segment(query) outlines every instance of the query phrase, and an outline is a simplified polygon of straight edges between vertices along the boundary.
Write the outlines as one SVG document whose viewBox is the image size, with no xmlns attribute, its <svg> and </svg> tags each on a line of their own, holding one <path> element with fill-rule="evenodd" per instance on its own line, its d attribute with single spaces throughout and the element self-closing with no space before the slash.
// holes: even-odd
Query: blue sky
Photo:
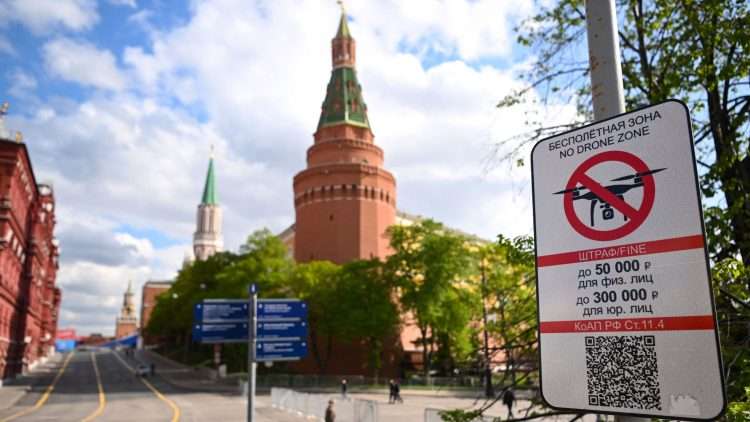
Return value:
<svg viewBox="0 0 750 422">
<path fill-rule="evenodd" d="M 5 126 L 24 133 L 38 181 L 52 181 L 58 203 L 57 232 L 62 248 L 58 283 L 64 291 L 60 326 L 111 334 L 124 290 L 131 279 L 138 290 L 146 280 L 172 277 L 191 248 L 196 207 L 201 195 L 211 145 L 215 146 L 219 197 L 224 211 L 225 246 L 235 251 L 251 231 L 266 227 L 278 233 L 294 221 L 291 177 L 305 166 L 305 151 L 311 144 L 330 71 L 330 40 L 335 33 L 340 11 L 334 0 L 283 1 L 51 0 L 0 0 L 0 98 L 12 104 Z M 409 213 L 432 217 L 454 227 L 489 238 L 531 233 L 529 169 L 484 168 L 494 143 L 524 130 L 524 112 L 549 113 L 557 119 L 573 118 L 573 109 L 497 111 L 496 101 L 523 83 L 517 77 L 527 53 L 515 46 L 514 24 L 531 12 L 531 0 L 515 2 L 444 0 L 402 1 L 351 1 L 347 5 L 352 32 L 357 42 L 358 73 L 377 143 L 385 152 L 385 166 L 398 177 L 398 209 Z"/>
</svg>

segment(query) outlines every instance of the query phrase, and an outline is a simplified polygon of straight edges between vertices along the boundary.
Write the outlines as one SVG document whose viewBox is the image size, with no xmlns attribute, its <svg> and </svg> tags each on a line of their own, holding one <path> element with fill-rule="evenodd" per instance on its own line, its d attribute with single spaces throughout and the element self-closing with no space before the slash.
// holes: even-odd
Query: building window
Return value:
<svg viewBox="0 0 750 422">
<path fill-rule="evenodd" d="M 334 220 L 334 216 L 335 215 L 331 214 L 329 216 L 329 221 L 333 221 Z"/>
</svg>

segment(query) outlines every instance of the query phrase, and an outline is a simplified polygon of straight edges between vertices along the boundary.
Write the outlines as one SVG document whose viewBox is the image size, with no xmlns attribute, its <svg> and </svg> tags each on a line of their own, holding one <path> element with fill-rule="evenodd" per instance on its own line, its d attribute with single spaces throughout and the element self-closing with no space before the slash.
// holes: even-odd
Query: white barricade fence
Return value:
<svg viewBox="0 0 750 422">
<path fill-rule="evenodd" d="M 426 408 L 424 414 L 424 422 L 443 422 L 443 420 L 439 413 L 440 412 L 446 410 L 444 409 Z M 484 416 L 475 419 L 471 422 L 493 422 L 496 417 L 494 416 Z"/>
<path fill-rule="evenodd" d="M 329 400 L 333 400 L 337 422 L 378 422 L 378 402 L 350 398 L 344 399 L 337 395 L 317 394 L 302 393 L 287 389 L 273 387 L 271 391 L 272 406 L 283 410 L 323 421 Z"/>
</svg>

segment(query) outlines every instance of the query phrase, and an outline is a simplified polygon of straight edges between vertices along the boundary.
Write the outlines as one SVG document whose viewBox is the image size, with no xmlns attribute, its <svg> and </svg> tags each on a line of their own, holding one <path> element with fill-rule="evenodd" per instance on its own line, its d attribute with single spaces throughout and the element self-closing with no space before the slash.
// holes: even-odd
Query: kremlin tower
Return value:
<svg viewBox="0 0 750 422">
<path fill-rule="evenodd" d="M 137 324 L 137 320 L 135 308 L 133 301 L 134 294 L 132 288 L 132 281 L 129 281 L 127 290 L 123 297 L 123 303 L 120 314 L 116 321 L 115 337 L 120 338 L 128 336 L 136 333 L 138 329 Z"/>
<path fill-rule="evenodd" d="M 346 14 L 342 13 L 337 33 L 332 42 L 332 70 L 313 143 L 307 151 L 307 168 L 295 175 L 293 183 L 296 220 L 294 231 L 294 257 L 296 261 L 327 260 L 340 264 L 356 259 L 382 258 L 388 255 L 390 246 L 385 230 L 396 222 L 396 182 L 394 176 L 383 168 L 384 155 L 382 149 L 375 144 L 355 67 L 356 59 L 355 41 L 349 31 Z"/>
<path fill-rule="evenodd" d="M 201 202 L 198 207 L 196 229 L 194 236 L 193 246 L 195 259 L 202 261 L 206 259 L 214 254 L 223 250 L 222 229 L 222 211 L 218 203 L 215 182 L 213 158 L 213 153 L 210 160 Z"/>
</svg>

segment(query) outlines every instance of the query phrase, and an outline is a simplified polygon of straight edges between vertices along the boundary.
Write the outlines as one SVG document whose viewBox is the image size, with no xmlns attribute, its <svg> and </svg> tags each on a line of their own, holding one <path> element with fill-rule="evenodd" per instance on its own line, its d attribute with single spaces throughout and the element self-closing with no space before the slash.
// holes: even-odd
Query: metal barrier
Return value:
<svg viewBox="0 0 750 422">
<path fill-rule="evenodd" d="M 337 422 L 378 422 L 378 404 L 373 401 L 349 398 L 344 400 L 339 395 L 314 394 L 302 393 L 287 389 L 273 387 L 271 391 L 272 407 L 295 413 L 301 416 L 311 417 L 317 420 L 323 420 L 329 400 L 334 400 L 334 408 Z"/>
</svg>

